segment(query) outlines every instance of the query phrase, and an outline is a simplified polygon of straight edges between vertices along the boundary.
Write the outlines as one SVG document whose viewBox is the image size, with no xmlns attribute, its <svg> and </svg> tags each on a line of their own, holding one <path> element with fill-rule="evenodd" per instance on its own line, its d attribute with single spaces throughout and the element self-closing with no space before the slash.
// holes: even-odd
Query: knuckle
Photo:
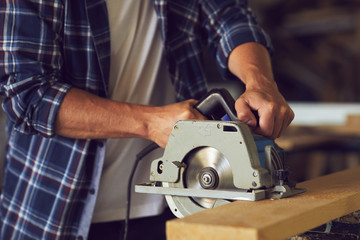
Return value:
<svg viewBox="0 0 360 240">
<path fill-rule="evenodd" d="M 268 111 L 272 112 L 272 113 L 276 111 L 276 104 L 273 102 L 269 102 L 267 105 L 267 107 Z"/>
<path fill-rule="evenodd" d="M 182 114 L 182 117 L 186 120 L 193 119 L 197 119 L 197 116 L 195 111 L 193 110 L 195 109 L 191 109 L 187 108 L 189 109 L 185 109 Z"/>
<path fill-rule="evenodd" d="M 241 111 L 237 113 L 237 118 L 238 116 L 239 120 L 248 120 L 248 114 L 246 112 L 242 111 Z"/>
<path fill-rule="evenodd" d="M 290 123 L 295 117 L 295 113 L 293 112 L 294 111 L 290 109 Z"/>
</svg>

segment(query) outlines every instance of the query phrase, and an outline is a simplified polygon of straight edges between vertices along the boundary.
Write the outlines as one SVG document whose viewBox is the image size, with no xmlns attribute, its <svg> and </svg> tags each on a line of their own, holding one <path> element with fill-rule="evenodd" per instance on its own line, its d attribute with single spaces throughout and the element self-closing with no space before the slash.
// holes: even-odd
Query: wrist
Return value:
<svg viewBox="0 0 360 240">
<path fill-rule="evenodd" d="M 272 74 L 264 74 L 258 67 L 254 66 L 249 66 L 246 70 L 241 79 L 244 83 L 246 87 L 247 90 L 254 89 L 278 89 L 276 82 L 275 82 Z"/>
</svg>

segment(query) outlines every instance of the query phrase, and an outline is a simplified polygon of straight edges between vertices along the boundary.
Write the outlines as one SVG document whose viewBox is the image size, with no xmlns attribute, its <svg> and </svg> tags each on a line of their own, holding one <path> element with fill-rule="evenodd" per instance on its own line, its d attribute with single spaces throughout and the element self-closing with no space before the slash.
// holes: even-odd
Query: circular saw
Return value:
<svg viewBox="0 0 360 240">
<path fill-rule="evenodd" d="M 173 128 L 163 155 L 160 159 L 154 160 L 151 165 L 150 174 L 150 183 L 135 185 L 135 192 L 158 194 L 164 194 L 169 207 L 176 217 L 181 217 L 207 209 L 226 204 L 232 201 L 239 200 L 255 201 L 268 198 L 275 199 L 287 197 L 307 191 L 297 188 L 289 180 L 289 174 L 284 166 L 284 162 L 280 155 L 280 150 L 273 141 L 253 133 L 246 124 L 239 121 L 236 116 L 234 107 L 235 101 L 225 89 L 214 89 L 194 107 L 210 120 L 189 120 L 177 122 Z"/>
</svg>

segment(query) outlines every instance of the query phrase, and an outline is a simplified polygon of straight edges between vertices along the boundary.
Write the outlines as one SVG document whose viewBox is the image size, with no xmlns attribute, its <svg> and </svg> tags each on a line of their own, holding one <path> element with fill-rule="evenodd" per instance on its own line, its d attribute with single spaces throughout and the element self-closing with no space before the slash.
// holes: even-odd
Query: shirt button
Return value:
<svg viewBox="0 0 360 240">
<path fill-rule="evenodd" d="M 95 189 L 93 188 L 92 187 L 89 191 L 90 194 L 95 194 Z"/>
</svg>

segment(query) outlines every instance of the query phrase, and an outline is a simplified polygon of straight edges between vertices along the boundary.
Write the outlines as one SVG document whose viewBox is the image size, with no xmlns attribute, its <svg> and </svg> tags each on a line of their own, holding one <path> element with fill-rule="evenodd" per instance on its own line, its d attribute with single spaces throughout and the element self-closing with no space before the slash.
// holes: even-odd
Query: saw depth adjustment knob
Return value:
<svg viewBox="0 0 360 240">
<path fill-rule="evenodd" d="M 215 189 L 218 185 L 219 181 L 219 177 L 217 172 L 214 168 L 210 167 L 206 167 L 201 170 L 199 174 L 199 182 L 202 188 L 207 189 Z"/>
</svg>

